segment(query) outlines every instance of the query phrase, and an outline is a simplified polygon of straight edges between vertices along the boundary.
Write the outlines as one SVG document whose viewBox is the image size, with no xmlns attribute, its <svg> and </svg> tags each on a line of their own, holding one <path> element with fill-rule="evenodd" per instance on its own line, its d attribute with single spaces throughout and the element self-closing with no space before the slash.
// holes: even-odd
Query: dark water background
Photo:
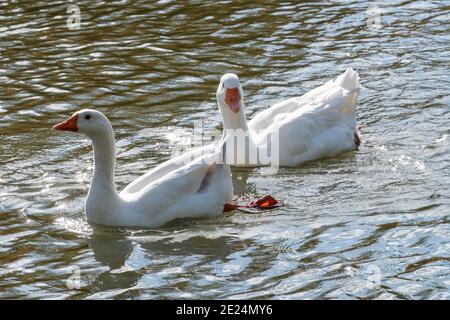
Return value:
<svg viewBox="0 0 450 320">
<path fill-rule="evenodd" d="M 449 255 L 450 165 L 449 155 L 450 85 L 450 9 L 448 1 L 380 1 L 381 18 L 377 21 L 367 3 L 356 1 L 290 2 L 260 1 L 73 1 L 81 10 L 81 29 L 72 31 L 66 26 L 68 1 L 1 1 L 0 12 L 0 298 L 289 298 L 450 299 Z M 359 72 L 364 87 L 357 112 L 365 143 L 357 150 L 295 168 L 283 169 L 273 176 L 262 177 L 257 170 L 233 169 L 236 193 L 256 195 L 270 193 L 286 202 L 285 208 L 260 215 L 236 213 L 212 220 L 190 220 L 174 222 L 159 230 L 105 230 L 87 225 L 82 209 L 92 170 L 90 142 L 77 136 L 51 134 L 50 127 L 81 108 L 95 108 L 107 114 L 115 128 L 118 152 L 117 181 L 120 188 L 160 162 L 169 159 L 174 146 L 192 133 L 193 121 L 202 121 L 207 129 L 221 129 L 214 95 L 221 73 L 232 72 L 239 74 L 245 91 L 248 117 L 280 100 L 299 95 L 343 73 L 349 65 Z"/>
</svg>

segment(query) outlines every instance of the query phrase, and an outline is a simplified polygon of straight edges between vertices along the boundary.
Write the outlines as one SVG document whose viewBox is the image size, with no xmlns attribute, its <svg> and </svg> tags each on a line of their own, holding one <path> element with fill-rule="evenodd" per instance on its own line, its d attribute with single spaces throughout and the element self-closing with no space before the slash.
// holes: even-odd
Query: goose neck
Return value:
<svg viewBox="0 0 450 320">
<path fill-rule="evenodd" d="M 239 112 L 235 113 L 231 112 L 225 112 L 222 114 L 223 118 L 224 129 L 229 130 L 236 130 L 240 129 L 247 133 L 248 129 L 248 126 L 244 111 L 243 105 L 241 102 L 241 107 Z"/>
<path fill-rule="evenodd" d="M 109 133 L 106 137 L 96 137 L 92 139 L 93 143 L 94 157 L 94 171 L 91 185 L 91 189 L 102 190 L 102 192 L 106 192 L 110 193 L 117 194 L 115 183 L 115 148 L 114 137 L 113 133 Z"/>
</svg>

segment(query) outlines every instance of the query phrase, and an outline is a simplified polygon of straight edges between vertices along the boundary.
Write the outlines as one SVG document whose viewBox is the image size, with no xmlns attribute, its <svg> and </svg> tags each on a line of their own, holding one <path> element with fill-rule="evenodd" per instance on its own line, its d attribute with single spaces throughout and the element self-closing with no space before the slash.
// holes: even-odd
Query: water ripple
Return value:
<svg viewBox="0 0 450 320">
<path fill-rule="evenodd" d="M 450 179 L 448 67 L 450 61 L 448 11 L 442 2 L 395 1 L 382 5 L 381 29 L 367 27 L 367 3 L 356 1 L 333 1 L 317 3 L 281 2 L 189 1 L 182 4 L 169 1 L 77 1 L 82 14 L 80 30 L 67 28 L 67 0 L 47 3 L 0 2 L 1 37 L 0 92 L 0 251 L 3 257 L 0 272 L 0 298 L 113 298 L 136 299 L 159 298 L 258 298 L 293 299 L 328 298 L 405 299 L 449 299 L 449 239 Z M 221 73 L 238 72 L 245 90 L 248 117 L 282 99 L 297 96 L 341 73 L 348 65 L 359 71 L 364 88 L 358 104 L 358 119 L 363 125 L 363 144 L 358 150 L 291 169 L 281 169 L 276 176 L 262 177 L 258 170 L 233 169 L 234 184 L 237 195 L 272 194 L 285 202 L 287 207 L 259 215 L 236 213 L 200 222 L 193 220 L 174 221 L 160 230 L 124 230 L 88 225 L 82 212 L 93 164 L 89 141 L 80 137 L 52 135 L 49 128 L 80 108 L 93 107 L 107 114 L 115 127 L 118 154 L 117 181 L 120 188 L 158 163 L 170 157 L 173 147 L 187 140 L 195 120 L 202 120 L 208 130 L 220 129 L 214 93 Z M 73 287 L 72 276 L 79 274 L 81 288 Z"/>
</svg>

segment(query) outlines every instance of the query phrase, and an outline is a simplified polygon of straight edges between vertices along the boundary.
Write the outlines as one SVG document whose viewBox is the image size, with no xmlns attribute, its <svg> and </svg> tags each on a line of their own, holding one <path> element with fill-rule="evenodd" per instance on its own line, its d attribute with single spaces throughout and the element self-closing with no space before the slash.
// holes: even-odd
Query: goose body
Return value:
<svg viewBox="0 0 450 320">
<path fill-rule="evenodd" d="M 233 74 L 225 74 L 221 79 L 217 92 L 218 105 L 222 115 L 224 127 L 224 131 L 231 135 L 233 131 L 240 131 L 245 133 L 245 146 L 240 146 L 236 142 L 235 156 L 231 163 L 236 166 L 257 166 L 268 165 L 267 160 L 263 163 L 261 155 L 274 155 L 271 165 L 290 166 L 295 166 L 305 162 L 333 155 L 354 148 L 359 142 L 355 111 L 360 85 L 358 74 L 350 68 L 337 78 L 326 83 L 299 97 L 290 98 L 256 114 L 252 120 L 246 121 L 243 98 L 243 91 L 237 76 Z M 257 150 L 258 156 L 254 157 L 255 161 L 251 161 L 249 153 L 253 150 Z M 245 159 L 241 154 L 245 152 Z"/>
<path fill-rule="evenodd" d="M 109 121 L 100 111 L 85 109 L 74 114 L 71 118 L 55 126 L 54 130 L 79 132 L 84 134 L 92 140 L 94 152 L 94 171 L 85 204 L 85 210 L 88 221 L 96 224 L 112 226 L 129 227 L 158 227 L 174 219 L 188 217 L 197 218 L 216 217 L 223 213 L 224 205 L 232 200 L 233 192 L 229 165 L 223 164 L 224 140 L 213 151 L 194 160 L 186 163 L 173 159 L 161 164 L 128 185 L 122 192 L 118 193 L 116 189 L 114 177 L 115 159 L 115 146 L 113 130 Z"/>
</svg>

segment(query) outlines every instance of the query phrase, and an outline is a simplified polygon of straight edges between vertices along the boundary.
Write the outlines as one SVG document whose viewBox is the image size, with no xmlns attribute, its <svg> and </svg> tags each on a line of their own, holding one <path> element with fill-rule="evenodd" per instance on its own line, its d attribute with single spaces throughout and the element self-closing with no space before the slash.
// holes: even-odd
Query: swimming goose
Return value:
<svg viewBox="0 0 450 320">
<path fill-rule="evenodd" d="M 92 140 L 94 153 L 94 171 L 85 204 L 85 210 L 88 221 L 96 224 L 112 226 L 129 227 L 143 227 L 156 228 L 176 218 L 193 217 L 218 217 L 232 200 L 233 194 L 231 176 L 229 165 L 223 164 L 225 144 L 223 139 L 216 147 L 216 151 L 199 157 L 189 163 L 178 163 L 170 160 L 158 166 L 142 177 L 137 179 L 125 188 L 122 192 L 118 193 L 116 189 L 114 174 L 115 166 L 115 145 L 113 129 L 107 117 L 99 111 L 88 109 L 84 109 L 72 115 L 69 119 L 54 126 L 52 130 L 81 133 Z"/>
<path fill-rule="evenodd" d="M 359 75 L 349 67 L 345 73 L 321 86 L 299 97 L 291 98 L 275 104 L 271 107 L 256 114 L 252 120 L 248 121 L 245 116 L 243 91 L 238 76 L 230 73 L 222 76 L 216 93 L 218 104 L 223 120 L 224 132 L 231 135 L 239 136 L 239 132 L 244 133 L 245 139 L 235 143 L 234 157 L 230 162 L 236 166 L 254 166 L 269 165 L 268 158 L 274 164 L 282 166 L 295 166 L 305 162 L 336 154 L 346 150 L 351 149 L 360 144 L 360 140 L 356 122 L 355 109 L 360 88 Z M 251 150 L 257 150 L 258 154 L 252 160 L 249 156 Z M 271 160 L 265 155 L 273 155 Z"/>
</svg>

